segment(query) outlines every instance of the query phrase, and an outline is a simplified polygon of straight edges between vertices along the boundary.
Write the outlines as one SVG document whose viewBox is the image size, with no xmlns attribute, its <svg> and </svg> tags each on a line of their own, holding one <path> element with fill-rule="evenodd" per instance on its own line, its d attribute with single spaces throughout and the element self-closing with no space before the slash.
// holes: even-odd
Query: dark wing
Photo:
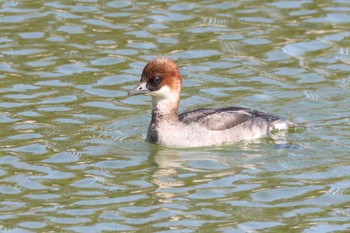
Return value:
<svg viewBox="0 0 350 233">
<path fill-rule="evenodd" d="M 225 130 L 234 127 L 247 121 L 253 118 L 258 118 L 256 117 L 264 118 L 266 121 L 271 122 L 280 119 L 278 116 L 271 115 L 264 112 L 259 111 L 245 108 L 237 107 L 230 107 L 226 108 L 217 109 L 209 108 L 198 109 L 180 114 L 178 119 L 185 124 L 189 124 L 195 122 L 202 124 L 207 128 L 211 130 Z"/>
</svg>

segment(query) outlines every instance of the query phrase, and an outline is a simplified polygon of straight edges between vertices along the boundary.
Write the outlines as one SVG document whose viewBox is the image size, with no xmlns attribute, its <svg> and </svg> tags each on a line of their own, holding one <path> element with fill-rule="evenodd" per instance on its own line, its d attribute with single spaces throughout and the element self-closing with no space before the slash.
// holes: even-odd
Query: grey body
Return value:
<svg viewBox="0 0 350 233">
<path fill-rule="evenodd" d="M 250 140 L 268 136 L 271 130 L 276 128 L 278 129 L 287 128 L 290 123 L 282 118 L 260 111 L 238 107 L 229 107 L 227 108 L 215 109 L 211 108 L 199 109 L 182 113 L 177 117 L 167 118 L 158 114 L 156 110 L 153 112 L 147 135 L 147 139 L 153 143 L 162 144 L 175 147 L 192 147 L 216 145 L 224 144 L 246 140 Z"/>
</svg>

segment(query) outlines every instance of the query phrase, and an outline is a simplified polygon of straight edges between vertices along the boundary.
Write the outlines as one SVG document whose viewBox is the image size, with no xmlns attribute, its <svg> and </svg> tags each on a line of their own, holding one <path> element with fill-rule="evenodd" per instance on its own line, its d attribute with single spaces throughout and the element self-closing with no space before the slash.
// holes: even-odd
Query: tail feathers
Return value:
<svg viewBox="0 0 350 233">
<path fill-rule="evenodd" d="M 270 130 L 286 130 L 290 128 L 306 128 L 306 125 L 298 123 L 291 122 L 291 121 L 284 120 L 278 119 L 280 120 L 273 121 L 270 126 Z"/>
</svg>

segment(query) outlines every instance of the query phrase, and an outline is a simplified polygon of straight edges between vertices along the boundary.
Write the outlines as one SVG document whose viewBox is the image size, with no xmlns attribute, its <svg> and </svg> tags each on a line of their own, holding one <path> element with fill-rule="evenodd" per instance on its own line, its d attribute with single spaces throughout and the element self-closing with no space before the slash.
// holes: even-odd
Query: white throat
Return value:
<svg viewBox="0 0 350 233">
<path fill-rule="evenodd" d="M 172 91 L 168 86 L 163 86 L 162 88 L 157 91 L 152 92 L 151 97 L 152 95 L 152 98 L 153 110 L 157 109 L 158 113 L 162 115 L 167 115 L 173 112 L 174 110 L 177 111 L 180 94 L 177 92 Z"/>
</svg>

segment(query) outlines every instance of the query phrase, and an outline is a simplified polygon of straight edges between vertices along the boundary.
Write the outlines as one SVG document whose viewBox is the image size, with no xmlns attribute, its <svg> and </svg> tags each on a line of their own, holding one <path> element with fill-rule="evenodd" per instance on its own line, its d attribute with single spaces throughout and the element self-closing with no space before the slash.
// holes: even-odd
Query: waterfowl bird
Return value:
<svg viewBox="0 0 350 233">
<path fill-rule="evenodd" d="M 170 147 L 196 147 L 218 145 L 232 143 L 247 140 L 251 140 L 269 136 L 272 129 L 286 129 L 289 127 L 295 127 L 295 124 L 278 116 L 261 111 L 240 107 L 210 108 L 202 108 L 178 114 L 178 110 L 182 85 L 182 77 L 177 66 L 173 60 L 161 57 L 150 61 L 144 68 L 141 76 L 140 83 L 133 89 L 129 91 L 128 95 L 148 95 L 152 97 L 152 115 L 147 134 L 147 140 L 153 143 L 159 144 Z"/>
</svg>

